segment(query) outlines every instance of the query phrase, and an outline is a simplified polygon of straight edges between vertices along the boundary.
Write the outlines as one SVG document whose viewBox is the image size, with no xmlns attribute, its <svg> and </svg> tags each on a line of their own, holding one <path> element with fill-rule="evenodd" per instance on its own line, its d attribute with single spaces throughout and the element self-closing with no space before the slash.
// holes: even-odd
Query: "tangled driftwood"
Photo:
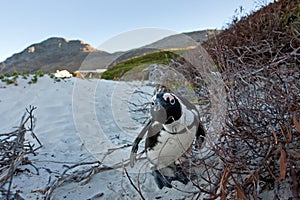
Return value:
<svg viewBox="0 0 300 200">
<path fill-rule="evenodd" d="M 1 197 L 8 199 L 23 199 L 18 193 L 13 193 L 11 190 L 13 179 L 14 176 L 20 166 L 28 164 L 33 166 L 31 162 L 26 156 L 28 154 L 34 154 L 35 156 L 37 150 L 43 146 L 33 131 L 35 124 L 35 118 L 33 113 L 36 107 L 30 106 L 29 109 L 26 109 L 26 113 L 22 117 L 20 125 L 12 132 L 0 134 L 0 187 Z M 25 139 L 25 135 L 30 134 L 36 141 L 38 145 L 37 147 Z"/>
</svg>

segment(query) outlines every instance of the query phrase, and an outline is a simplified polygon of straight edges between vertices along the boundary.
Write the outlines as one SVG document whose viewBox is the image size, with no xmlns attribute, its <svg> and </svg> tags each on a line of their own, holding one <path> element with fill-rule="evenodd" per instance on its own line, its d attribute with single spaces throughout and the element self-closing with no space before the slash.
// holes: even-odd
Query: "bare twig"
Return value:
<svg viewBox="0 0 300 200">
<path fill-rule="evenodd" d="M 133 187 L 138 193 L 140 195 L 141 199 L 145 200 L 145 198 L 142 193 L 141 191 L 133 182 L 126 169 L 125 167 L 124 169 L 126 176 L 130 182 L 130 183 Z"/>
<path fill-rule="evenodd" d="M 13 178 L 17 169 L 20 165 L 24 165 L 29 164 L 33 166 L 36 169 L 38 174 L 38 169 L 29 161 L 27 157 L 25 159 L 24 156 L 31 153 L 35 156 L 35 151 L 43 145 L 41 143 L 33 132 L 34 126 L 34 117 L 33 113 L 36 107 L 30 106 L 29 109 L 26 109 L 26 113 L 22 116 L 21 122 L 17 130 L 10 132 L 11 133 L 0 134 L 1 151 L 0 156 L 0 173 L 1 171 L 0 180 L 0 184 L 1 192 L 6 194 L 6 198 L 9 199 L 11 192 L 13 182 Z M 39 145 L 37 148 L 33 149 L 33 145 L 25 140 L 25 134 L 30 132 L 33 137 Z M 29 123 L 29 128 L 26 128 L 27 123 Z M 3 188 L 7 185 L 7 189 Z"/>
</svg>

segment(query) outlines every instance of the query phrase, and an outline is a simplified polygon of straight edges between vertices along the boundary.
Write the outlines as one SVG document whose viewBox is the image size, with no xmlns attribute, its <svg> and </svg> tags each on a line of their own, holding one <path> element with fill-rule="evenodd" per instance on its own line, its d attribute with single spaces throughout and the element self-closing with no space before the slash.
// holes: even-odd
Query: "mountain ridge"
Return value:
<svg viewBox="0 0 300 200">
<path fill-rule="evenodd" d="M 215 30 L 203 30 L 201 31 L 197 31 L 173 35 L 169 36 L 150 44 L 124 52 L 120 52 L 108 53 L 109 52 L 99 50 L 81 40 L 70 40 L 60 37 L 51 37 L 39 43 L 35 43 L 26 47 L 23 51 L 16 53 L 9 57 L 4 61 L 0 63 L 0 74 L 18 72 L 34 73 L 36 71 L 40 70 L 51 74 L 57 70 L 66 69 L 69 71 L 104 69 L 110 67 L 114 64 L 133 57 L 160 50 L 174 48 L 183 48 L 201 43 L 209 38 L 208 35 L 217 34 L 221 31 Z"/>
</svg>

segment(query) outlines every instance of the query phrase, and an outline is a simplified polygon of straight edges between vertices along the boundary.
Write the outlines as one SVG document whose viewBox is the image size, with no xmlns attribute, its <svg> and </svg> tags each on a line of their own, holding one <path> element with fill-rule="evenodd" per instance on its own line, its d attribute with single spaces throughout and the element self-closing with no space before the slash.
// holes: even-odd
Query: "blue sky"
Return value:
<svg viewBox="0 0 300 200">
<path fill-rule="evenodd" d="M 110 39 L 123 33 L 146 28 L 155 28 L 161 30 L 167 30 L 171 32 L 183 32 L 206 29 L 220 29 L 226 27 L 226 24 L 230 22 L 236 10 L 242 6 L 246 14 L 274 0 L 176 0 L 129 0 L 125 1 L 119 0 L 75 0 L 71 1 L 63 0 L 10 0 L 10 1 L 0 1 L 0 24 L 1 28 L 0 62 L 11 56 L 13 53 L 17 53 L 23 50 L 31 44 L 40 42 L 50 37 L 63 37 L 69 39 L 80 39 L 93 46 L 97 47 Z"/>
</svg>

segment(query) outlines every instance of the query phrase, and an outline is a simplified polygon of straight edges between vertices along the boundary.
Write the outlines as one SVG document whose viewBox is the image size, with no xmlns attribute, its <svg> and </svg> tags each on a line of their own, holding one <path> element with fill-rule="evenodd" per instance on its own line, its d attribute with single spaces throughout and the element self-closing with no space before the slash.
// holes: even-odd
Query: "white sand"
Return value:
<svg viewBox="0 0 300 200">
<path fill-rule="evenodd" d="M 129 157 L 130 147 L 116 151 L 103 160 L 104 156 L 109 148 L 119 147 L 131 143 L 140 129 L 140 125 L 130 119 L 128 112 L 128 106 L 126 102 L 129 98 L 135 86 L 131 84 L 111 81 L 97 80 L 84 80 L 73 78 L 54 83 L 53 79 L 46 76 L 39 79 L 37 83 L 31 85 L 27 84 L 28 80 L 18 79 L 19 86 L 10 85 L 3 88 L 4 83 L 0 83 L 0 100 L 1 120 L 0 133 L 8 132 L 18 125 L 25 109 L 32 105 L 38 108 L 34 113 L 37 119 L 34 131 L 43 145 L 36 156 L 29 156 L 29 160 L 40 170 L 37 176 L 35 169 L 29 165 L 22 166 L 22 169 L 28 168 L 31 173 L 21 173 L 14 177 L 13 186 L 13 191 L 19 190 L 22 197 L 26 199 L 43 199 L 43 194 L 34 191 L 43 189 L 53 181 L 66 169 L 62 165 L 71 165 L 81 162 L 92 161 L 97 159 L 102 161 L 109 166 L 122 161 L 126 161 Z M 141 199 L 137 193 L 130 184 L 128 180 L 122 173 L 122 168 L 97 173 L 87 184 L 73 182 L 65 184 L 54 190 L 53 199 L 88 199 L 99 193 L 103 193 L 99 199 Z M 155 184 L 151 175 L 147 172 L 142 174 L 141 182 L 143 195 L 148 199 L 160 198 L 167 199 L 178 199 L 188 197 L 192 195 L 175 189 L 167 189 L 159 190 Z M 127 168 L 132 178 L 136 178 L 138 170 L 141 169 L 138 164 L 134 169 Z M 175 182 L 181 190 L 190 191 L 195 189 L 189 184 L 185 186 Z M 149 171 L 148 166 L 142 163 L 143 171 Z M 32 140 L 29 135 L 28 140 Z"/>
</svg>

